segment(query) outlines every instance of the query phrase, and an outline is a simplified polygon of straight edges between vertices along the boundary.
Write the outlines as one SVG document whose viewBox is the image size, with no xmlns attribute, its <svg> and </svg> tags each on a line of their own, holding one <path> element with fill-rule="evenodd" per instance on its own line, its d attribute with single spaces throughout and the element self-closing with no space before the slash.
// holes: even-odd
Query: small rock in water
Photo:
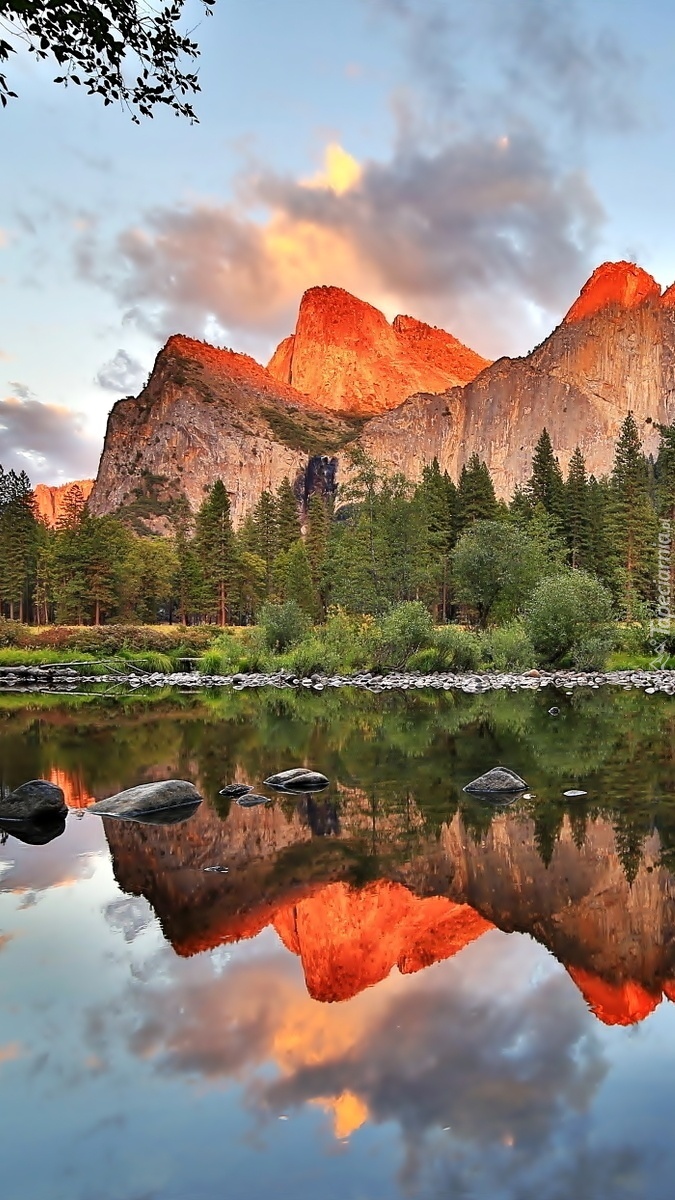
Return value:
<svg viewBox="0 0 675 1200">
<path fill-rule="evenodd" d="M 305 768 L 297 768 L 278 773 L 267 778 L 264 782 L 265 786 L 282 791 L 310 792 L 324 789 L 329 785 L 329 781 L 325 775 Z"/>
<path fill-rule="evenodd" d="M 204 872 L 217 873 L 229 873 L 229 868 L 224 866 L 218 865 L 214 865 L 212 866 L 208 866 L 204 868 Z"/>
<path fill-rule="evenodd" d="M 585 796 L 588 794 L 586 791 L 577 789 L 569 789 L 562 794 L 566 797 L 571 798 Z"/>
<path fill-rule="evenodd" d="M 527 787 L 526 782 L 508 768 L 495 767 L 463 787 L 464 792 L 481 795 L 512 794 L 525 791 Z"/>
<path fill-rule="evenodd" d="M 241 796 L 235 801 L 239 806 L 246 807 L 253 807 L 261 805 L 265 805 L 271 803 L 271 799 L 255 793 Z"/>
<path fill-rule="evenodd" d="M 552 716 L 556 716 L 560 714 L 560 710 L 558 707 L 554 706 L 548 710 L 548 714 Z"/>
<path fill-rule="evenodd" d="M 235 783 L 226 786 L 217 793 L 222 796 L 238 798 L 253 791 L 252 785 L 240 783 Z"/>
</svg>

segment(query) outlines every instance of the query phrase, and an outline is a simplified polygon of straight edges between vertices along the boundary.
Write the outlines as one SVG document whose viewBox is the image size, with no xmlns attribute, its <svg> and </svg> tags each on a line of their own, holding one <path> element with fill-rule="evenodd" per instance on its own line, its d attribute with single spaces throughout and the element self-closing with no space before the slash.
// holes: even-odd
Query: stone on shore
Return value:
<svg viewBox="0 0 675 1200">
<path fill-rule="evenodd" d="M 500 796 L 501 795 L 512 795 L 526 790 L 528 786 L 516 773 L 507 768 L 501 767 L 495 767 L 463 787 L 464 792 L 471 794 Z"/>
<path fill-rule="evenodd" d="M 195 807 L 202 802 L 202 797 L 192 783 L 180 780 L 169 780 L 138 785 L 92 805 L 87 811 L 99 815 L 130 819 L 138 819 L 147 818 L 152 814 Z"/>
</svg>

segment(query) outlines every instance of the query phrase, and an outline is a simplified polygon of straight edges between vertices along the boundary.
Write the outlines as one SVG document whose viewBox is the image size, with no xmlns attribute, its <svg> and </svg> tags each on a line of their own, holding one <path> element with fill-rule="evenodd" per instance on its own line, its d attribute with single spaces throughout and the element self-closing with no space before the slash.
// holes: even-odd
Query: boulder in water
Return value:
<svg viewBox="0 0 675 1200">
<path fill-rule="evenodd" d="M 219 792 L 220 796 L 236 798 L 247 794 L 253 791 L 253 787 L 251 785 L 240 783 L 234 783 L 224 787 Z"/>
<path fill-rule="evenodd" d="M 525 791 L 528 786 L 516 773 L 507 768 L 497 767 L 490 770 L 465 786 L 463 790 L 467 793 L 479 795 L 500 797 L 506 795 L 512 795 Z"/>
<path fill-rule="evenodd" d="M 37 819 L 24 821 L 10 820 L 0 820 L 0 832 L 8 835 L 28 845 L 45 845 L 64 833 L 66 826 L 66 812 L 49 814 L 48 813 Z"/>
<path fill-rule="evenodd" d="M 189 808 L 194 809 L 202 802 L 202 798 L 192 783 L 180 780 L 169 780 L 138 785 L 121 792 L 107 799 L 99 801 L 90 807 L 87 811 L 102 816 L 132 819 L 141 819 L 170 810 L 185 810 L 176 819 L 180 820 L 183 816 L 190 815 L 185 811 Z"/>
<path fill-rule="evenodd" d="M 237 798 L 236 802 L 239 806 L 246 807 L 254 807 L 271 803 L 271 798 L 256 794 L 248 794 Z"/>
<path fill-rule="evenodd" d="M 0 820 L 5 821 L 31 822 L 58 817 L 65 817 L 67 813 L 64 794 L 61 788 L 47 780 L 33 780 L 25 783 L 0 798 Z"/>
<path fill-rule="evenodd" d="M 312 792 L 324 789 L 329 785 L 329 780 L 325 775 L 305 768 L 297 768 L 281 772 L 271 776 L 264 781 L 265 786 L 281 791 L 306 792 Z"/>
</svg>

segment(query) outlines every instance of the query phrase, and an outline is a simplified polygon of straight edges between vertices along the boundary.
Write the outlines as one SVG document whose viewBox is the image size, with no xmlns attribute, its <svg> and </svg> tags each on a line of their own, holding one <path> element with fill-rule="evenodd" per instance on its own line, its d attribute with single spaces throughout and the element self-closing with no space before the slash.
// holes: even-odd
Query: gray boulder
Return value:
<svg viewBox="0 0 675 1200">
<path fill-rule="evenodd" d="M 517 774 L 507 768 L 501 767 L 495 767 L 463 787 L 464 792 L 471 794 L 493 796 L 512 795 L 526 790 L 528 786 Z"/>
<path fill-rule="evenodd" d="M 236 802 L 239 806 L 247 808 L 270 804 L 272 802 L 270 798 L 257 794 L 248 794 L 237 798 Z"/>
<path fill-rule="evenodd" d="M 108 816 L 131 819 L 140 819 L 155 813 L 160 813 L 170 810 L 194 808 L 202 802 L 202 798 L 195 787 L 190 782 L 178 780 L 169 780 L 138 785 L 94 804 L 86 811 L 102 816 Z"/>
<path fill-rule="evenodd" d="M 305 768 L 297 768 L 278 773 L 268 778 L 264 782 L 265 786 L 281 791 L 310 792 L 324 789 L 329 785 L 329 781 L 325 775 Z"/>
<path fill-rule="evenodd" d="M 27 782 L 0 798 L 0 819 L 4 821 L 14 821 L 29 822 L 57 817 L 64 817 L 67 813 L 64 794 L 60 787 L 45 780 L 33 780 Z"/>
<path fill-rule="evenodd" d="M 227 797 L 232 797 L 236 798 L 247 794 L 253 791 L 253 787 L 251 785 L 240 783 L 235 783 L 226 786 L 219 791 L 219 795 Z"/>
</svg>

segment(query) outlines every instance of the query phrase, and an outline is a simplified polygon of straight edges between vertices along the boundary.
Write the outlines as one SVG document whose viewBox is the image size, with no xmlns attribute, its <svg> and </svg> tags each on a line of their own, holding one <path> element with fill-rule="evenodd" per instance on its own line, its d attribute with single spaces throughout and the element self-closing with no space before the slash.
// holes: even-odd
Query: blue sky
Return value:
<svg viewBox="0 0 675 1200">
<path fill-rule="evenodd" d="M 561 5 L 545 0 L 246 0 L 218 0 L 214 17 L 205 20 L 195 0 L 187 14 L 202 48 L 197 127 L 164 114 L 136 128 L 126 114 L 50 82 L 55 70 L 20 57 L 10 65 L 18 98 L 0 116 L 3 170 L 0 212 L 0 463 L 26 467 L 34 481 L 54 482 L 95 472 L 107 412 L 118 396 L 138 391 L 168 333 L 182 331 L 265 358 L 292 324 L 302 290 L 317 283 L 338 283 L 385 309 L 390 318 L 401 310 L 442 325 L 487 356 L 524 353 L 558 322 L 594 266 L 605 259 L 634 258 L 666 285 L 675 280 L 673 68 L 675 64 L 675 11 L 663 0 L 595 0 Z"/>
</svg>

